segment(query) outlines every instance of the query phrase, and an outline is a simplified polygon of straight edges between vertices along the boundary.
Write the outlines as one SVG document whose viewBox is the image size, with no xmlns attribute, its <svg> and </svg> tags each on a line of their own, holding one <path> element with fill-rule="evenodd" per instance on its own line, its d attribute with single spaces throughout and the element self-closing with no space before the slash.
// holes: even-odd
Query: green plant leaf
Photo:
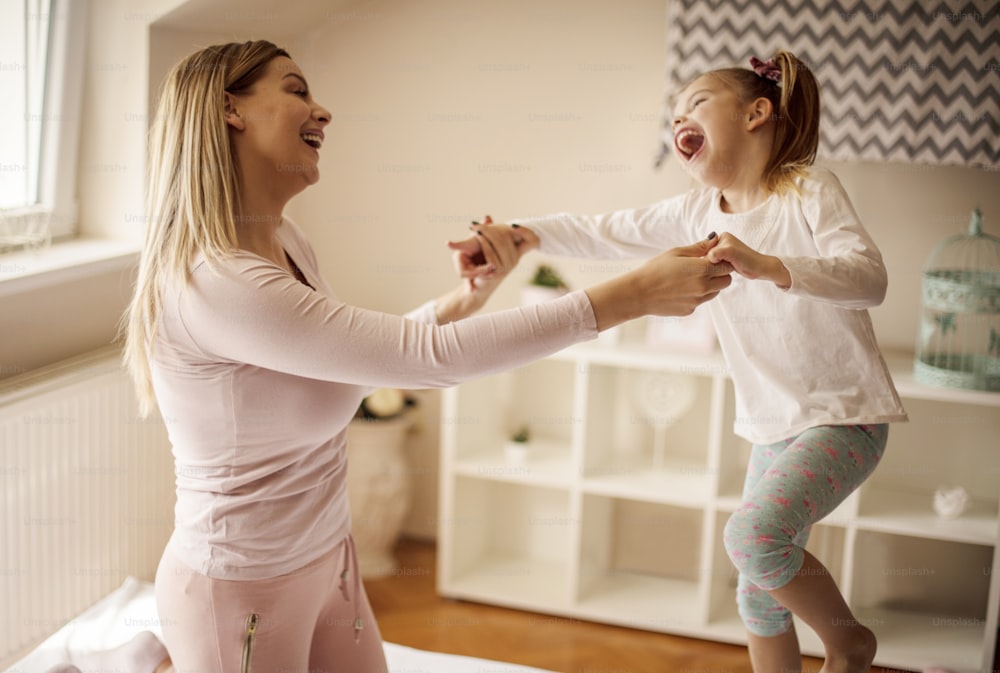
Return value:
<svg viewBox="0 0 1000 673">
<path fill-rule="evenodd" d="M 540 265 L 537 269 L 532 279 L 531 284 L 544 287 L 561 288 L 567 286 L 555 270 L 551 266 L 545 265 Z"/>
</svg>

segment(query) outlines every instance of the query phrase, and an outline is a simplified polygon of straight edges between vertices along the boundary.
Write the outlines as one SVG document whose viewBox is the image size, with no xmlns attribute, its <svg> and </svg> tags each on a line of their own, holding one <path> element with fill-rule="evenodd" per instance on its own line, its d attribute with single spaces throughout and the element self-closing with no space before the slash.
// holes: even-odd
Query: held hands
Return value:
<svg viewBox="0 0 1000 673">
<path fill-rule="evenodd" d="M 599 331 L 644 315 L 673 316 L 689 315 L 700 304 L 710 300 L 731 283 L 732 266 L 726 262 L 713 262 L 707 256 L 719 243 L 718 237 L 690 245 L 669 250 L 652 258 L 636 269 L 586 290 L 591 300 Z"/>
<path fill-rule="evenodd" d="M 710 300 L 730 284 L 735 262 L 741 262 L 748 273 L 755 265 L 768 266 L 759 259 L 766 257 L 749 249 L 734 237 L 726 234 L 662 253 L 634 270 L 587 289 L 597 322 L 598 331 L 644 315 L 679 316 L 689 315 L 700 304 Z M 448 302 L 438 303 L 439 323 L 467 315 L 480 307 L 526 252 L 539 247 L 540 242 L 536 234 L 524 226 L 495 224 L 488 215 L 482 223 L 473 223 L 474 235 L 464 240 L 448 242 L 456 269 L 466 283 Z M 780 260 L 772 257 L 783 270 Z M 716 253 L 725 241 L 726 247 Z"/>
<path fill-rule="evenodd" d="M 759 279 L 773 281 L 780 289 L 788 289 L 791 285 L 791 278 L 787 269 L 778 257 L 763 254 L 753 250 L 736 237 L 728 233 L 723 233 L 718 239 L 718 244 L 708 252 L 707 257 L 710 261 L 718 263 L 728 263 L 732 269 L 749 280 L 755 280 Z"/>
<path fill-rule="evenodd" d="M 453 252 L 453 261 L 460 277 L 469 279 L 471 283 L 479 283 L 498 275 L 503 277 L 513 269 L 523 254 L 539 246 L 539 241 L 536 235 L 526 228 L 520 228 L 516 225 L 495 224 L 488 214 L 482 223 L 473 223 L 471 228 L 475 235 L 460 241 L 449 241 L 448 246 Z"/>
<path fill-rule="evenodd" d="M 439 298 L 436 305 L 436 311 L 439 323 L 446 323 L 466 317 L 480 309 L 513 268 L 524 253 L 538 245 L 537 236 L 515 226 L 494 224 L 488 214 L 482 223 L 473 223 L 474 235 L 461 241 L 448 241 L 447 245 L 453 252 L 453 263 L 463 281 L 459 288 Z"/>
</svg>

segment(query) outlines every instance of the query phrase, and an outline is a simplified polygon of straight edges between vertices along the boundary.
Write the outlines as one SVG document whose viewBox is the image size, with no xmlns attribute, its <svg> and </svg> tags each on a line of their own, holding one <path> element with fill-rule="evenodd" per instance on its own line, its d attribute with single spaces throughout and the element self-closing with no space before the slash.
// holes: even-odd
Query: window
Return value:
<svg viewBox="0 0 1000 673">
<path fill-rule="evenodd" d="M 54 237 L 68 236 L 75 232 L 77 219 L 75 180 L 79 133 L 84 53 L 84 28 L 86 24 L 86 2 L 79 0 L 5 0 L 0 6 L 0 105 L 0 251 L 13 247 L 39 245 Z"/>
</svg>

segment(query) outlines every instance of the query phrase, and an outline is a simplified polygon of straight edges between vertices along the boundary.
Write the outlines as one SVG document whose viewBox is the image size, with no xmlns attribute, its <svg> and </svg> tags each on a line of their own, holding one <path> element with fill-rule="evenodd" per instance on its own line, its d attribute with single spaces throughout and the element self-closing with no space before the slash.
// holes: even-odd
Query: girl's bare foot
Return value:
<svg viewBox="0 0 1000 673">
<path fill-rule="evenodd" d="M 828 654 L 820 673 L 868 673 L 875 656 L 877 648 L 877 640 L 873 632 L 865 626 L 858 624 L 855 629 L 854 645 L 847 651 Z"/>
</svg>

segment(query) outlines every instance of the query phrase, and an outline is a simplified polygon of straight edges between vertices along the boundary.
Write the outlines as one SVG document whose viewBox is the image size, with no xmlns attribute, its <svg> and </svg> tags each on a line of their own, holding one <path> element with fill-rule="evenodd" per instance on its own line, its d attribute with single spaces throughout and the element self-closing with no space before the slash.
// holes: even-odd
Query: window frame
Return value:
<svg viewBox="0 0 1000 673">
<path fill-rule="evenodd" d="M 31 246 L 48 244 L 52 239 L 74 238 L 79 232 L 79 213 L 77 193 L 77 178 L 86 54 L 86 29 L 88 18 L 88 0 L 51 0 L 49 11 L 48 38 L 37 175 L 37 203 L 10 210 L 5 213 L 10 230 L 24 232 L 38 231 L 32 223 L 43 219 L 49 222 L 44 240 L 36 241 Z"/>
</svg>

